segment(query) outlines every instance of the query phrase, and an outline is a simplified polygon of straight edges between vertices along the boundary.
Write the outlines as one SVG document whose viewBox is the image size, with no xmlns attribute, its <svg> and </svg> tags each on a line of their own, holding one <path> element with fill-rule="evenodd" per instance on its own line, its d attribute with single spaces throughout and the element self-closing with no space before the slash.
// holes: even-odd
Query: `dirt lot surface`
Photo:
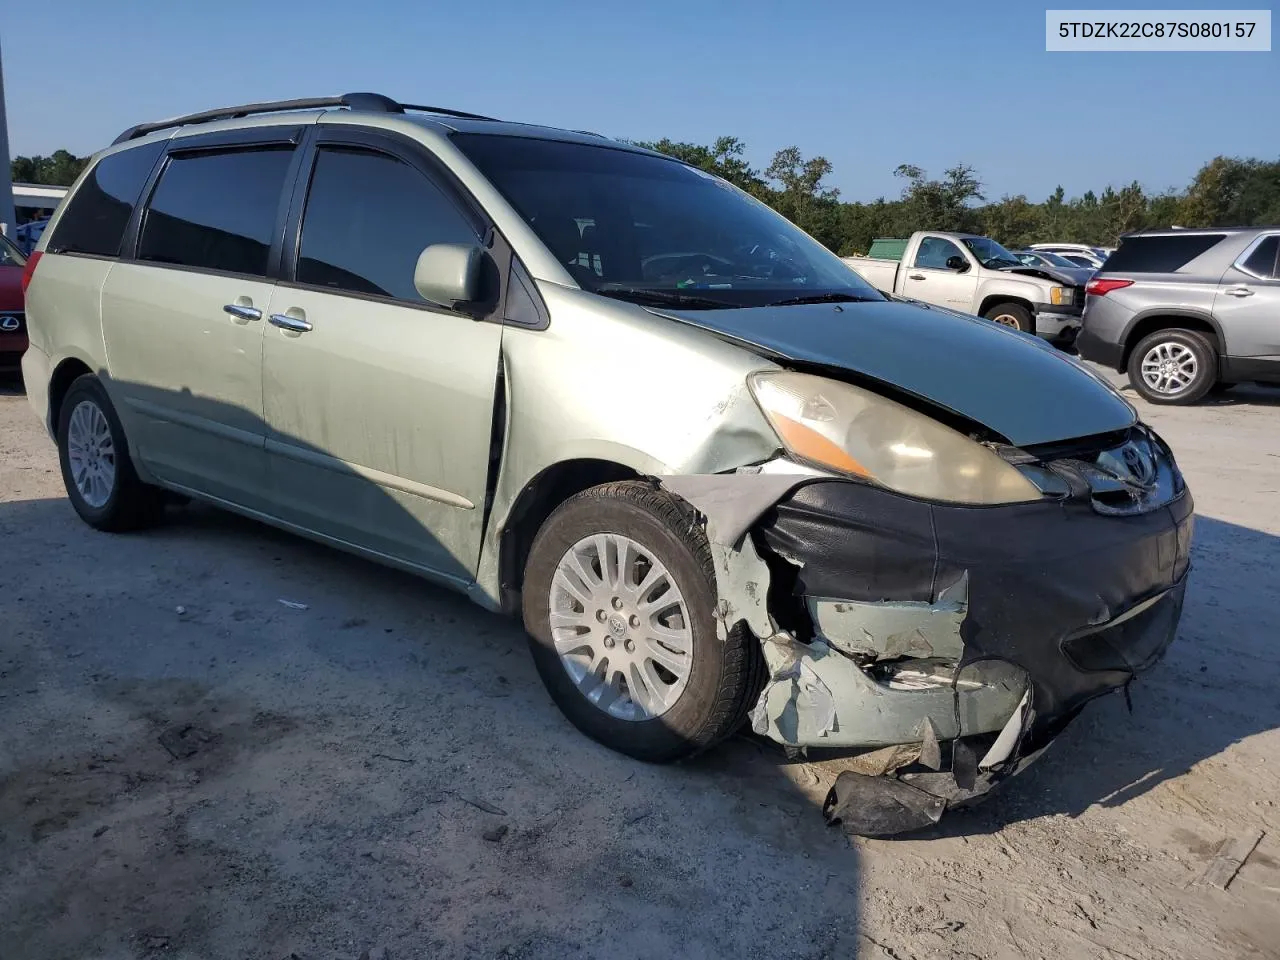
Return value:
<svg viewBox="0 0 1280 960">
<path fill-rule="evenodd" d="M 417 580 L 204 508 L 177 511 L 162 528 L 137 536 L 99 535 L 80 523 L 64 499 L 54 451 L 16 386 L 0 392 L 0 958 L 260 958 L 455 957 L 1010 958 L 1242 958 L 1280 955 L 1280 392 L 1240 388 L 1210 406 L 1143 411 L 1175 447 L 1199 507 L 1193 582 L 1180 638 L 1165 661 L 1134 686 L 1132 716 L 1119 696 L 1095 703 L 1038 765 L 976 810 L 949 815 L 935 832 L 911 840 L 850 842 L 823 824 L 819 804 L 837 769 L 832 763 L 789 763 L 770 747 L 741 736 L 699 761 L 670 768 L 643 766 L 591 744 L 563 720 L 538 684 L 520 628 Z M 1221 844 L 1264 834 L 1227 889 L 1197 884 Z"/>
</svg>

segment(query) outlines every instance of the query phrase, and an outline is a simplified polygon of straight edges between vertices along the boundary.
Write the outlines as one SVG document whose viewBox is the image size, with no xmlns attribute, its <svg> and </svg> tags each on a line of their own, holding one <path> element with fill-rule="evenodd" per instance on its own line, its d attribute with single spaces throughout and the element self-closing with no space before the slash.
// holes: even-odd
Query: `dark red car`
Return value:
<svg viewBox="0 0 1280 960">
<path fill-rule="evenodd" d="M 12 242 L 0 233 L 0 370 L 16 369 L 28 345 L 25 317 L 22 281 L 26 259 Z"/>
</svg>

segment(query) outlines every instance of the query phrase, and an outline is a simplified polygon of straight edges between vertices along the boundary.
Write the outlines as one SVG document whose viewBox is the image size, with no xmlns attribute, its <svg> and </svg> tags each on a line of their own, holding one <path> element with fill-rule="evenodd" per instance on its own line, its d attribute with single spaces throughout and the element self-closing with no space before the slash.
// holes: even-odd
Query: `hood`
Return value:
<svg viewBox="0 0 1280 960">
<path fill-rule="evenodd" d="M 1031 276 L 1070 286 L 1083 286 L 1094 272 L 1083 268 L 1069 270 L 1062 268 L 1049 268 L 1025 266 L 1002 268 L 1002 272 Z"/>
<path fill-rule="evenodd" d="M 15 266 L 6 265 L 0 267 L 0 311 L 22 311 L 24 307 L 24 299 L 21 286 L 23 273 L 23 268 Z"/>
<path fill-rule="evenodd" d="M 1125 429 L 1138 422 L 1135 410 L 1113 387 L 1046 342 L 979 318 L 902 302 L 853 303 L 690 311 L 652 311 L 754 347 L 779 358 L 843 369 L 893 386 L 982 425 L 1019 446 L 1058 442 Z"/>
</svg>

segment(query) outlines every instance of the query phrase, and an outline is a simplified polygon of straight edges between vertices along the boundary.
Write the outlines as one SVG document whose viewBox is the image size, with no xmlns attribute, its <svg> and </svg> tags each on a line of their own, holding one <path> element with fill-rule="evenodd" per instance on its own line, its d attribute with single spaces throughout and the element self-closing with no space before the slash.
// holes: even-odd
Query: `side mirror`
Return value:
<svg viewBox="0 0 1280 960">
<path fill-rule="evenodd" d="M 419 255 L 414 272 L 414 288 L 427 301 L 452 309 L 462 304 L 473 303 L 481 299 L 485 250 L 477 244 L 453 243 L 442 243 L 429 246 Z"/>
<path fill-rule="evenodd" d="M 969 263 L 963 256 L 957 255 L 951 255 L 946 261 L 945 265 L 947 269 L 961 273 L 967 272 L 970 267 Z"/>
</svg>

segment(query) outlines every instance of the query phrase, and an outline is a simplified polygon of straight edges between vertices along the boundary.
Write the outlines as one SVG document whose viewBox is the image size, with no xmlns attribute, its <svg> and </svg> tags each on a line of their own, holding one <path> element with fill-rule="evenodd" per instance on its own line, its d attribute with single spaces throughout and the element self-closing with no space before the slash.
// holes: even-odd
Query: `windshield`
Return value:
<svg viewBox="0 0 1280 960">
<path fill-rule="evenodd" d="M 838 258 L 774 211 L 719 179 L 673 160 L 620 149 L 561 141 L 480 134 L 457 134 L 453 140 L 529 224 L 581 287 L 600 294 L 642 303 L 667 303 L 684 308 L 749 307 L 787 303 L 885 299 Z"/>
<path fill-rule="evenodd" d="M 983 237 L 965 237 L 960 240 L 974 255 L 984 267 L 997 268 L 1008 266 L 1018 266 L 1022 265 L 1018 258 L 999 244 L 989 238 Z"/>
<path fill-rule="evenodd" d="M 1049 266 L 1061 268 L 1075 269 L 1077 265 L 1056 254 L 1043 251 L 1029 251 L 1016 253 L 1017 259 L 1022 263 L 1029 266 Z"/>
<path fill-rule="evenodd" d="M 21 267 L 25 265 L 25 258 L 21 253 L 17 247 L 2 234 L 0 234 L 0 266 L 12 266 Z"/>
<path fill-rule="evenodd" d="M 1097 265 L 1085 255 L 1081 254 L 1069 254 L 1066 257 L 1070 263 L 1076 266 L 1092 268 Z"/>
<path fill-rule="evenodd" d="M 1055 266 L 1075 269 L 1077 265 L 1057 254 L 1048 252 L 1043 252 L 1038 255 L 1050 264 Z"/>
</svg>

